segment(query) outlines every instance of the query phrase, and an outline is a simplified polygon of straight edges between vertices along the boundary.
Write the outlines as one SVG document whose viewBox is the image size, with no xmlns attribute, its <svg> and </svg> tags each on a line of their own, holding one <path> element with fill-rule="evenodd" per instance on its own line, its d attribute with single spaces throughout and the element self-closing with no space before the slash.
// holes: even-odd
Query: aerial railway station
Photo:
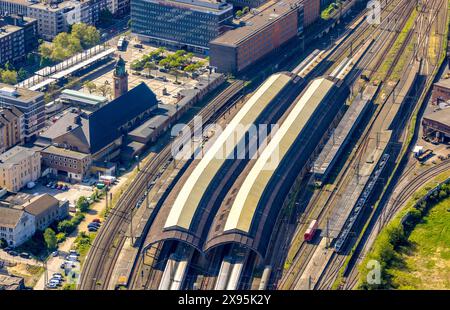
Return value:
<svg viewBox="0 0 450 310">
<path fill-rule="evenodd" d="M 262 257 L 265 256 L 266 247 L 271 234 L 274 222 L 282 205 L 281 195 L 275 195 L 280 191 L 288 190 L 298 174 L 308 161 L 311 153 L 314 149 L 316 143 L 309 145 L 308 140 L 316 142 L 314 133 L 317 127 L 317 121 L 332 108 L 333 103 L 329 96 L 335 93 L 335 86 L 333 82 L 325 78 L 321 78 L 312 82 L 295 103 L 279 129 L 270 141 L 250 170 L 246 169 L 244 182 L 237 182 L 231 192 L 232 199 L 227 199 L 223 210 L 229 210 L 225 221 L 219 219 L 213 223 L 205 248 L 206 252 L 217 245 L 235 242 L 252 249 Z M 283 190 L 276 185 L 281 183 L 279 176 L 283 170 Z"/>
<path fill-rule="evenodd" d="M 331 75 L 315 79 L 305 87 L 305 70 L 311 71 L 310 64 L 306 63 L 289 73 L 278 73 L 269 77 L 240 109 L 224 130 L 216 137 L 201 159 L 187 162 L 188 167 L 162 205 L 148 233 L 143 247 L 144 252 L 157 246 L 160 252 L 158 256 L 165 288 L 178 287 L 173 281 L 176 277 L 184 286 L 193 287 L 198 275 L 213 276 L 213 281 L 206 287 L 234 289 L 248 287 L 253 267 L 264 262 L 278 216 L 292 187 L 308 173 L 325 140 L 329 127 L 339 116 L 350 91 L 344 82 L 348 74 L 357 63 L 356 59 L 346 59 L 335 68 Z M 259 147 L 257 159 L 230 160 L 239 142 L 246 139 L 247 133 L 234 132 L 240 125 L 269 124 L 279 123 L 280 128 Z M 229 139 L 232 135 L 238 137 L 230 144 Z M 230 261 L 229 257 L 241 257 Z M 170 267 L 163 268 L 170 262 Z M 247 146 L 246 153 L 251 147 Z"/>
<path fill-rule="evenodd" d="M 226 160 L 231 156 L 241 139 L 246 139 L 247 133 L 238 130 L 251 124 L 270 123 L 272 119 L 278 117 L 276 111 L 290 104 L 288 99 L 298 91 L 299 86 L 292 86 L 292 77 L 288 72 L 271 75 L 256 91 L 244 105 L 193 168 L 184 174 L 179 187 L 174 190 L 163 206 L 157 218 L 148 235 L 145 246 L 149 246 L 157 242 L 165 240 L 178 240 L 191 245 L 201 251 L 203 228 L 208 228 L 205 222 L 210 221 L 209 215 L 213 216 L 215 213 L 213 199 L 204 199 L 206 193 L 216 192 L 222 185 L 223 176 L 230 168 L 230 164 L 238 161 Z M 235 173 L 239 173 L 239 167 L 234 167 Z M 245 159 L 242 164 L 245 164 Z"/>
</svg>

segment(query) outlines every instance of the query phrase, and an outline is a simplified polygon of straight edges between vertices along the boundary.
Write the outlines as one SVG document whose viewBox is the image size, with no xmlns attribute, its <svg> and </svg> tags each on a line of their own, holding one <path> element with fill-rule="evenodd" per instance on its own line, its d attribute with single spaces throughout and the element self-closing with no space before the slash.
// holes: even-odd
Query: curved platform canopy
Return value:
<svg viewBox="0 0 450 310">
<path fill-rule="evenodd" d="M 271 76 L 261 85 L 250 99 L 245 104 L 215 141 L 191 173 L 182 187 L 176 198 L 164 225 L 164 230 L 180 229 L 189 231 L 199 205 L 203 197 L 214 177 L 234 150 L 238 142 L 245 136 L 246 132 L 241 130 L 235 129 L 247 128 L 252 125 L 282 89 L 286 87 L 291 80 L 291 78 L 288 74 L 280 73 Z"/>
</svg>

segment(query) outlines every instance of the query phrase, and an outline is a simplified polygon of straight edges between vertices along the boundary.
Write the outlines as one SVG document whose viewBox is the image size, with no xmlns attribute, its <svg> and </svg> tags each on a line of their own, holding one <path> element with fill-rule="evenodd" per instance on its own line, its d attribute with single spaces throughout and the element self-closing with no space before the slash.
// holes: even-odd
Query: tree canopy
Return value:
<svg viewBox="0 0 450 310">
<path fill-rule="evenodd" d="M 52 43 L 42 43 L 39 47 L 39 52 L 44 59 L 48 59 L 54 62 L 61 61 L 78 53 L 99 43 L 100 39 L 100 33 L 95 27 L 82 23 L 78 23 L 73 25 L 70 33 L 64 32 L 60 33 L 53 39 Z"/>
</svg>

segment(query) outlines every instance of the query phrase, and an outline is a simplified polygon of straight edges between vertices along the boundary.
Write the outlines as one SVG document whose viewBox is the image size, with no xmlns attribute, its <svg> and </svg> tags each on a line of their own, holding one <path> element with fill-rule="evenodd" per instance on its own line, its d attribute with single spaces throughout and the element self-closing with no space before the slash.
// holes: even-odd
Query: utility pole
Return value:
<svg viewBox="0 0 450 310">
<path fill-rule="evenodd" d="M 48 282 L 48 275 L 47 260 L 48 259 L 44 258 L 43 265 L 45 271 L 44 274 L 44 289 L 46 289 L 46 286 Z"/>
<path fill-rule="evenodd" d="M 133 235 L 133 207 L 130 211 L 130 234 L 132 246 L 134 244 Z"/>
<path fill-rule="evenodd" d="M 329 232 L 329 217 L 327 217 L 326 224 L 326 248 L 329 248 L 330 243 Z"/>
</svg>

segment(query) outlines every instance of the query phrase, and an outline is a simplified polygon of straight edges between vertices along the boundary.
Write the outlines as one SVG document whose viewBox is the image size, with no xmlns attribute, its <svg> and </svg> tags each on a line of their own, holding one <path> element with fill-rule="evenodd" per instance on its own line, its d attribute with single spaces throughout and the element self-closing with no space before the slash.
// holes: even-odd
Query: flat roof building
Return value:
<svg viewBox="0 0 450 310">
<path fill-rule="evenodd" d="M 69 26 L 73 24 L 82 22 L 88 24 L 94 24 L 98 22 L 100 16 L 100 12 L 108 7 L 108 0 L 67 0 L 58 2 L 54 1 L 50 3 L 36 0 L 0 0 L 0 15 L 11 14 L 20 14 L 37 19 L 38 25 L 38 33 L 44 38 L 50 40 L 59 33 L 67 31 Z"/>
<path fill-rule="evenodd" d="M 131 6 L 132 32 L 137 35 L 139 39 L 145 42 L 151 42 L 172 47 L 206 53 L 209 47 L 209 42 L 223 33 L 227 30 L 227 26 L 231 21 L 233 14 L 233 8 L 231 4 L 212 0 L 133 0 Z"/>
<path fill-rule="evenodd" d="M 239 26 L 223 34 L 210 42 L 210 60 L 211 66 L 217 67 L 219 72 L 238 72 L 248 67 L 260 59 L 303 32 L 303 23 L 304 13 L 303 6 L 300 1 L 278 1 L 272 0 L 253 10 L 249 14 L 239 20 Z"/>
<path fill-rule="evenodd" d="M 37 20 L 27 17 L 10 15 L 0 19 L 0 66 L 8 62 L 16 63 L 24 60 L 26 55 L 36 47 L 38 43 L 37 34 Z"/>
<path fill-rule="evenodd" d="M 433 84 L 432 97 L 432 103 L 438 105 L 442 103 L 446 103 L 446 104 L 450 103 L 450 70 L 448 69 L 444 73 L 441 79 L 437 82 Z"/>
<path fill-rule="evenodd" d="M 422 121 L 423 131 L 423 136 L 435 139 L 440 142 L 450 141 L 450 107 L 445 109 L 439 110 L 431 113 L 424 116 Z"/>
<path fill-rule="evenodd" d="M 12 192 L 16 192 L 25 186 L 30 182 L 36 181 L 41 175 L 41 159 L 37 150 L 20 146 L 16 146 L 0 155 L 0 186 Z"/>
<path fill-rule="evenodd" d="M 45 125 L 45 109 L 44 94 L 41 92 L 33 91 L 25 88 L 15 87 L 6 84 L 0 83 L 0 107 L 15 107 L 24 114 L 23 119 L 24 123 L 23 128 L 23 135 L 26 140 L 36 135 Z"/>
<path fill-rule="evenodd" d="M 72 106 L 76 106 L 87 110 L 92 111 L 96 110 L 104 105 L 108 102 L 108 99 L 102 96 L 95 95 L 75 90 L 66 89 L 61 92 L 60 98 L 63 103 L 67 103 Z"/>
</svg>

